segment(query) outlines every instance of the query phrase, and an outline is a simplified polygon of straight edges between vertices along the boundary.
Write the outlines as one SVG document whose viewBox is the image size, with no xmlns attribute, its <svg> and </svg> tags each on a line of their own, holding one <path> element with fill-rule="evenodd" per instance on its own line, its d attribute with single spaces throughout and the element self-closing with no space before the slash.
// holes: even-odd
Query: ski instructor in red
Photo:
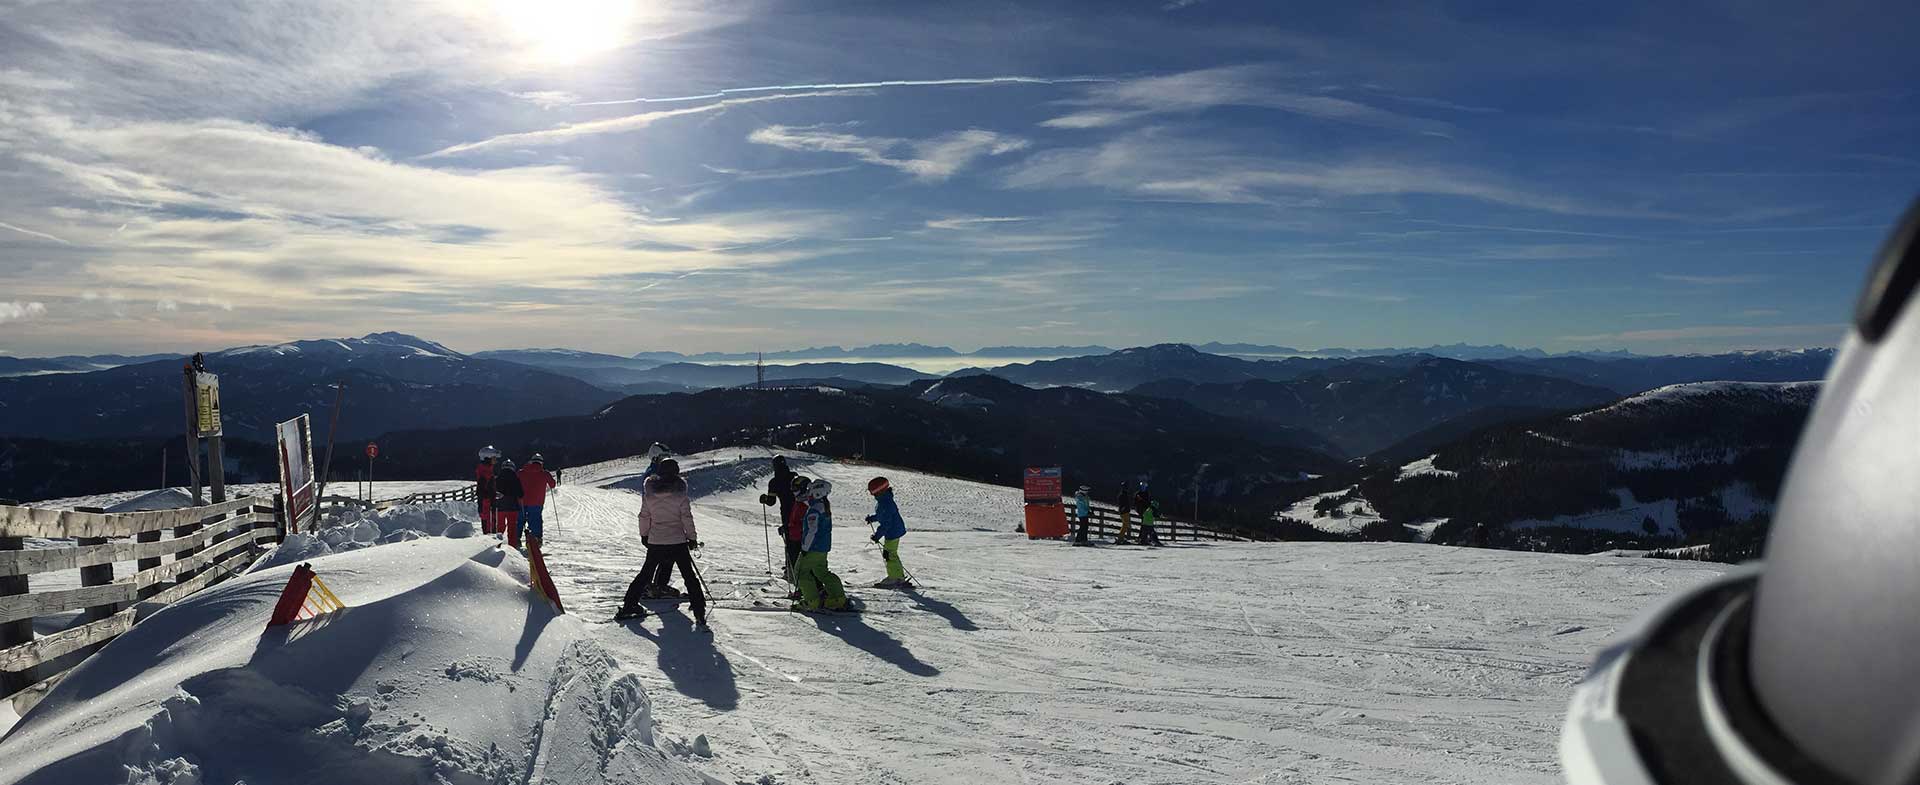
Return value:
<svg viewBox="0 0 1920 785">
<path fill-rule="evenodd" d="M 537 544 L 542 540 L 544 503 L 549 489 L 555 487 L 556 481 L 545 469 L 543 456 L 536 453 L 529 460 L 527 465 L 518 471 L 523 493 L 520 508 L 520 522 L 530 543 Z"/>
</svg>

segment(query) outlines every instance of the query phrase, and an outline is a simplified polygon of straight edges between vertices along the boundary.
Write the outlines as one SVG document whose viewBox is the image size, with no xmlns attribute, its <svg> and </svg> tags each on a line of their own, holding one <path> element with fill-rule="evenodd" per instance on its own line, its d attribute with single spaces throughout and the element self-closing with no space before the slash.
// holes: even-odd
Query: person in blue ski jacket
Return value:
<svg viewBox="0 0 1920 785">
<path fill-rule="evenodd" d="M 1088 543 L 1088 524 L 1091 513 L 1090 488 L 1084 485 L 1079 487 L 1074 497 L 1077 528 L 1074 538 L 1074 544 L 1083 545 Z"/>
<path fill-rule="evenodd" d="M 802 612 L 843 609 L 848 605 L 843 583 L 828 567 L 828 554 L 831 550 L 832 518 L 830 502 L 831 482 L 817 478 L 809 487 L 807 493 L 807 511 L 803 520 L 800 556 L 794 565 L 795 581 L 802 597 L 790 609 Z"/>
<path fill-rule="evenodd" d="M 906 526 L 900 512 L 889 482 L 885 477 L 874 477 L 867 486 L 876 503 L 876 512 L 865 519 L 868 523 L 877 523 L 878 527 L 871 537 L 873 542 L 882 544 L 882 555 L 886 565 L 887 577 L 875 585 L 876 588 L 910 588 L 913 584 L 908 580 L 898 552 L 900 541 L 906 532 Z"/>
</svg>

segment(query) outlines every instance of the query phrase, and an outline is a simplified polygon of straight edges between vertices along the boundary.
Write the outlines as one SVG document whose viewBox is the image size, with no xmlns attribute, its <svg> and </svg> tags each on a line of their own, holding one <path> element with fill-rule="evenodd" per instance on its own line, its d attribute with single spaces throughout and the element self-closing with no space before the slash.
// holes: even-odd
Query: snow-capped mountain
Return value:
<svg viewBox="0 0 1920 785">
<path fill-rule="evenodd" d="M 1433 449 L 1431 456 L 1417 460 L 1425 470 L 1409 471 L 1409 466 L 1384 466 L 1359 485 L 1357 494 L 1390 520 L 1401 522 L 1442 519 L 1452 522 L 1435 534 L 1444 541 L 1465 536 L 1463 527 L 1482 523 L 1500 530 L 1555 526 L 1654 535 L 1696 535 L 1739 524 L 1763 530 L 1789 457 L 1820 388 L 1819 383 L 1706 382 L 1665 387 L 1583 412 L 1484 428 Z"/>
<path fill-rule="evenodd" d="M 1350 455 L 1364 455 L 1452 419 L 1492 408 L 1515 408 L 1544 411 L 1573 409 L 1613 400 L 1616 394 L 1604 389 L 1550 377 L 1506 371 L 1486 365 L 1441 358 L 1425 358 L 1406 369 L 1395 369 L 1391 375 L 1325 373 L 1289 381 L 1253 380 L 1222 384 L 1198 384 L 1174 379 L 1150 383 L 1134 389 L 1135 394 L 1180 399 L 1219 414 L 1260 419 L 1320 433 Z"/>
<path fill-rule="evenodd" d="M 226 433 L 239 438 L 269 440 L 273 424 L 303 412 L 312 414 L 316 433 L 325 433 L 334 399 L 332 385 L 343 382 L 349 386 L 338 435 L 352 439 L 402 427 L 492 423 L 591 411 L 618 396 L 567 376 L 501 361 L 473 358 L 433 342 L 399 333 L 377 333 L 358 338 L 314 340 L 235 348 L 206 355 L 208 369 L 220 375 Z M 0 435 L 65 439 L 170 437 L 183 429 L 181 361 L 161 360 L 91 372 L 0 379 Z"/>
<path fill-rule="evenodd" d="M 1621 393 L 1636 393 L 1668 385 L 1716 380 L 1774 382 L 1811 381 L 1824 378 L 1836 352 L 1828 348 L 1752 351 L 1705 355 L 1642 356 L 1628 357 L 1551 357 L 1531 359 L 1490 360 L 1487 364 L 1520 372 L 1552 376 L 1611 389 Z"/>
</svg>

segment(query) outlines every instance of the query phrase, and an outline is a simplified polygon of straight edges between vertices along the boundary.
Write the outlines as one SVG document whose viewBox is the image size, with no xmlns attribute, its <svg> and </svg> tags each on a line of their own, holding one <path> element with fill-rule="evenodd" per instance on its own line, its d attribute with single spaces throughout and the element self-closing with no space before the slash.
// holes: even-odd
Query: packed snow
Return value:
<svg viewBox="0 0 1920 785">
<path fill-rule="evenodd" d="M 1568 694 L 1596 649 L 1642 607 L 1716 576 L 1725 565 L 1391 544 L 1317 543 L 1183 543 L 1162 549 L 1028 540 L 1012 532 L 1021 515 L 1019 489 L 794 455 L 795 471 L 835 483 L 834 567 L 868 612 L 813 617 L 751 609 L 783 606 L 786 586 L 768 571 L 781 546 L 762 525 L 769 453 L 748 448 L 684 457 L 702 542 L 698 563 L 716 603 L 710 636 L 695 632 L 685 607 L 658 604 L 644 621 L 605 624 L 644 554 L 634 534 L 640 459 L 573 468 L 548 505 L 547 559 L 571 615 L 555 616 L 525 590 L 525 562 L 487 537 L 414 539 L 313 557 L 313 565 L 352 608 L 335 619 L 261 637 L 260 628 L 289 565 L 248 574 L 157 614 L 90 661 L 0 743 L 0 782 L 286 782 L 326 765 L 340 782 L 743 782 L 754 783 L 1203 782 L 1556 783 L 1555 741 Z M 867 588 L 884 570 L 861 519 L 873 509 L 862 488 L 875 473 L 890 477 L 909 526 L 901 557 L 923 586 L 904 594 Z M 473 514 L 453 504 L 448 525 Z M 258 743 L 235 744 L 237 726 Z"/>
</svg>

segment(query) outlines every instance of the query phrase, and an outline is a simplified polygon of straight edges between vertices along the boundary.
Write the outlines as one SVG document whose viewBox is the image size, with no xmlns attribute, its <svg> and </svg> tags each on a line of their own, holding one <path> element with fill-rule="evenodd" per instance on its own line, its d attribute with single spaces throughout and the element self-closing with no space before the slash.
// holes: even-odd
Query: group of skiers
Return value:
<svg viewBox="0 0 1920 785">
<path fill-rule="evenodd" d="M 705 631 L 708 597 L 692 553 L 701 547 L 688 490 L 679 465 L 664 446 L 656 443 L 649 449 L 649 466 L 642 475 L 642 499 L 637 529 L 647 553 L 643 565 L 629 585 L 615 619 L 622 621 L 646 616 L 642 600 L 683 597 L 670 583 L 671 572 L 677 568 L 687 588 L 684 596 L 694 616 L 696 630 Z M 793 586 L 790 610 L 801 612 L 845 610 L 850 605 L 843 581 L 828 567 L 833 531 L 830 481 L 795 474 L 783 455 L 772 460 L 774 473 L 759 501 L 780 511 L 779 532 L 785 548 L 785 577 Z M 902 589 L 912 587 L 899 556 L 899 543 L 907 531 L 887 479 L 878 476 L 869 482 L 868 491 L 876 499 L 876 511 L 865 520 L 878 525 L 870 539 L 881 545 L 888 576 L 875 587 Z"/>
<path fill-rule="evenodd" d="M 480 450 L 475 472 L 479 516 L 484 534 L 504 536 L 511 547 L 520 548 L 523 529 L 527 538 L 537 545 L 543 534 L 544 512 L 548 490 L 558 485 L 556 478 L 545 469 L 543 455 L 534 453 L 524 467 L 516 467 L 512 460 L 502 458 L 500 451 L 490 445 Z"/>
<path fill-rule="evenodd" d="M 1155 526 L 1160 514 L 1159 503 L 1152 498 L 1147 485 L 1143 482 L 1136 487 L 1133 482 L 1124 483 L 1114 503 L 1121 518 L 1120 529 L 1115 539 L 1115 544 L 1126 544 L 1131 534 L 1134 512 L 1138 512 L 1140 523 L 1138 544 L 1156 547 L 1163 545 Z M 1088 522 L 1092 514 L 1091 487 L 1083 485 L 1078 488 L 1074 497 L 1075 529 L 1072 542 L 1076 545 L 1089 545 Z"/>
</svg>

